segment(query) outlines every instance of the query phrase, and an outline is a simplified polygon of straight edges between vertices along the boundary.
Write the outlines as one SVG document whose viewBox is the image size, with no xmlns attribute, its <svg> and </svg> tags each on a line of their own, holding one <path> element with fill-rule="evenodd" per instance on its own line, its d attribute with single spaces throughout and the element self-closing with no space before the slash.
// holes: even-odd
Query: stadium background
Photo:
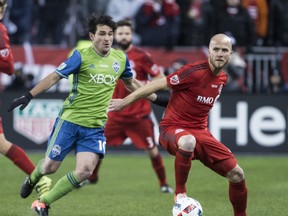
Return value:
<svg viewBox="0 0 288 216">
<path fill-rule="evenodd" d="M 238 94 L 225 92 L 212 110 L 210 117 L 209 125 L 211 132 L 235 153 L 275 153 L 288 154 L 287 135 L 287 106 L 286 102 L 288 97 L 284 94 Z M 7 138 L 20 145 L 26 150 L 44 150 L 55 119 L 63 101 L 67 96 L 69 88 L 69 84 L 67 80 L 61 80 L 60 85 L 51 89 L 46 93 L 39 96 L 31 103 L 29 107 L 22 112 L 17 109 L 12 113 L 6 113 L 8 104 L 16 97 L 22 94 L 21 90 L 19 91 L 5 91 L 1 93 L 1 113 L 5 113 L 3 116 L 5 134 Z M 39 80 L 52 71 L 66 58 L 70 50 L 61 48 L 51 47 L 36 47 L 14 46 L 13 51 L 15 54 L 15 61 L 23 64 L 23 70 L 28 71 L 33 74 Z M 155 57 L 155 61 L 162 66 L 168 67 L 174 59 L 184 57 L 190 61 L 195 61 L 205 57 L 205 53 L 201 48 L 197 49 L 179 49 L 168 53 L 164 50 L 149 48 L 149 52 Z M 156 140 L 158 135 L 158 122 L 161 120 L 164 110 L 160 107 L 153 105 Z M 128 139 L 125 145 L 120 148 L 120 150 L 136 150 L 130 144 Z"/>
</svg>

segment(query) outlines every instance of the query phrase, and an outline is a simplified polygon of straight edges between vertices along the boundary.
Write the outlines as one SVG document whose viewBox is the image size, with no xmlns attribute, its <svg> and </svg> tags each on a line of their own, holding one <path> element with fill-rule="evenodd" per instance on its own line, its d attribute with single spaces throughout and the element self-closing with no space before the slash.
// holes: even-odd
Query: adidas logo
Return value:
<svg viewBox="0 0 288 216">
<path fill-rule="evenodd" d="M 95 68 L 94 64 L 92 64 L 88 67 L 91 69 L 95 69 Z"/>
</svg>

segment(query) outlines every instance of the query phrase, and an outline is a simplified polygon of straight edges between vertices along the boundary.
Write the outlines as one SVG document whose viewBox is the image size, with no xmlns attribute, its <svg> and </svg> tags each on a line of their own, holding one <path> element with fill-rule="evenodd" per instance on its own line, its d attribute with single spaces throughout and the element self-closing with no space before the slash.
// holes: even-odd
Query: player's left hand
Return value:
<svg viewBox="0 0 288 216">
<path fill-rule="evenodd" d="M 13 110 L 17 107 L 21 105 L 20 110 L 22 110 L 28 105 L 31 100 L 32 98 L 33 100 L 33 96 L 29 91 L 28 93 L 18 98 L 14 99 L 10 105 L 9 104 L 8 112 L 12 111 Z"/>
</svg>

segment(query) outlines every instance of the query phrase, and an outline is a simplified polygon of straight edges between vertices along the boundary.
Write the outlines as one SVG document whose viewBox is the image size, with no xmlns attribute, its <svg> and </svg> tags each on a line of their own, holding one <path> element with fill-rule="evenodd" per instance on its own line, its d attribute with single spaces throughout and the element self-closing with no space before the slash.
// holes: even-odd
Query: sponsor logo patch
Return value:
<svg viewBox="0 0 288 216">
<path fill-rule="evenodd" d="M 64 62 L 60 64 L 57 69 L 59 71 L 64 70 L 62 69 L 67 68 L 65 67 L 67 66 Z"/>
<path fill-rule="evenodd" d="M 170 78 L 170 83 L 173 85 L 175 85 L 179 83 L 179 80 L 178 75 L 175 75 Z"/>
</svg>

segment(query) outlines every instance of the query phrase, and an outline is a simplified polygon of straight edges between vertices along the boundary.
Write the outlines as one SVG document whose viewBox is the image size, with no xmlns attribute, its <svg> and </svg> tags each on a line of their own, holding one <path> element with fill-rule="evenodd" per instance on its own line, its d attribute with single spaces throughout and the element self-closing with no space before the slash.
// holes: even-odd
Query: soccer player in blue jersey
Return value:
<svg viewBox="0 0 288 216">
<path fill-rule="evenodd" d="M 22 111 L 29 103 L 32 98 L 59 82 L 63 78 L 68 78 L 69 75 L 73 74 L 73 86 L 69 95 L 65 101 L 57 119 L 48 141 L 48 145 L 45 158 L 39 161 L 37 166 L 31 175 L 27 176 L 20 192 L 22 197 L 28 197 L 31 193 L 34 187 L 42 176 L 56 172 L 66 155 L 73 149 L 75 149 L 76 159 L 76 168 L 61 178 L 50 191 L 49 193 L 40 199 L 33 202 L 31 208 L 36 211 L 39 215 L 44 216 L 48 215 L 48 207 L 54 202 L 78 187 L 80 183 L 90 177 L 98 161 L 104 157 L 106 140 L 104 134 L 104 128 L 107 118 L 107 108 L 117 82 L 120 78 L 124 82 L 126 87 L 132 92 L 142 85 L 140 82 L 133 78 L 128 59 L 126 55 L 123 51 L 111 48 L 113 41 L 113 35 L 117 25 L 109 15 L 96 16 L 92 15 L 89 20 L 89 36 L 92 42 L 91 46 L 77 50 L 52 73 L 46 77 L 29 92 L 23 96 L 15 99 L 10 105 L 8 112 L 19 106 Z"/>
</svg>

